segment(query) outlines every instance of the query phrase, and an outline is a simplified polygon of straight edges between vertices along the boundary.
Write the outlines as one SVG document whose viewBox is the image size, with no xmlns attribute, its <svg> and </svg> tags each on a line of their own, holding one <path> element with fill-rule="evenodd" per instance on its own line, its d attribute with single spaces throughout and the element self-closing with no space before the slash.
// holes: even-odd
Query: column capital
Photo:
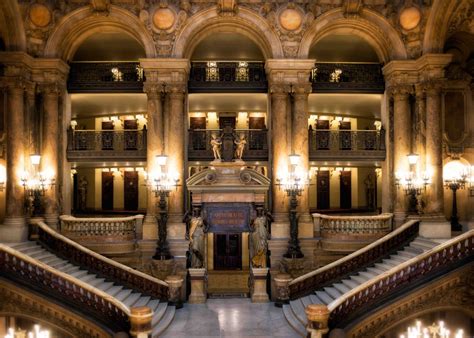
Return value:
<svg viewBox="0 0 474 338">
<path fill-rule="evenodd" d="M 143 86 L 143 90 L 147 95 L 148 99 L 158 99 L 163 91 L 164 84 L 162 83 L 151 81 L 146 81 Z"/>
<path fill-rule="evenodd" d="M 39 84 L 39 91 L 43 93 L 46 96 L 53 96 L 57 97 L 62 93 L 65 88 L 65 84 L 58 82 L 50 82 L 46 83 L 43 83 Z"/>
<path fill-rule="evenodd" d="M 445 80 L 446 79 L 430 79 L 432 80 L 428 80 L 421 83 L 420 86 L 427 96 L 436 96 L 440 95 L 442 87 L 443 87 Z"/>
<path fill-rule="evenodd" d="M 183 98 L 185 93 L 186 93 L 186 84 L 182 83 L 172 83 L 170 84 L 166 84 L 165 90 L 169 95 L 171 99 L 181 99 Z"/>
<path fill-rule="evenodd" d="M 425 92 L 424 87 L 422 83 L 417 83 L 415 86 L 415 92 L 416 98 L 418 101 L 422 100 L 425 96 Z"/>
<path fill-rule="evenodd" d="M 304 84 L 293 84 L 291 87 L 292 93 L 294 97 L 296 100 L 307 99 L 308 95 L 312 92 L 312 87 L 311 83 L 306 83 Z"/>
<path fill-rule="evenodd" d="M 414 90 L 412 85 L 408 84 L 397 84 L 390 86 L 388 89 L 391 96 L 396 100 L 407 100 L 409 95 L 412 94 Z"/>
<path fill-rule="evenodd" d="M 290 85 L 289 85 L 285 83 L 274 83 L 269 85 L 269 90 L 273 97 L 274 96 L 284 96 L 286 97 L 290 92 Z"/>
</svg>

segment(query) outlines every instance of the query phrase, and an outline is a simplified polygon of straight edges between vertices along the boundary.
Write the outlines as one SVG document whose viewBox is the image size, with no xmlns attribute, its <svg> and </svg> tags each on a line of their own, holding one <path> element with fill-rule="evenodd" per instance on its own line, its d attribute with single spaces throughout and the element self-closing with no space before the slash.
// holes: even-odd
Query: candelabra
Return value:
<svg viewBox="0 0 474 338">
<path fill-rule="evenodd" d="M 158 211 L 158 216 L 156 216 L 158 227 L 158 237 L 157 248 L 153 259 L 162 260 L 171 259 L 172 257 L 169 250 L 169 246 L 167 240 L 167 222 L 168 218 L 167 203 L 167 199 L 172 190 L 177 188 L 179 180 L 176 176 L 166 171 L 167 156 L 163 155 L 156 156 L 156 159 L 161 171 L 157 173 L 148 173 L 147 178 L 147 183 L 156 196 L 154 197 L 160 197 L 157 203 Z"/>
<path fill-rule="evenodd" d="M 300 158 L 299 155 L 293 154 L 289 156 L 290 166 L 290 170 L 281 177 L 276 180 L 279 187 L 284 189 L 290 198 L 289 221 L 290 219 L 290 237 L 288 249 L 284 256 L 288 258 L 300 258 L 304 257 L 299 244 L 298 235 L 298 223 L 297 210 L 298 202 L 297 197 L 301 195 L 306 185 L 308 185 L 308 177 L 300 170 L 298 166 Z"/>
<path fill-rule="evenodd" d="M 39 325 L 34 325 L 34 329 L 32 332 L 28 332 L 28 334 L 26 330 L 21 330 L 16 331 L 12 328 L 8 328 L 7 335 L 4 336 L 4 338 L 49 338 L 50 336 L 50 332 L 46 330 L 41 330 Z"/>
<path fill-rule="evenodd" d="M 463 338 L 464 334 L 463 330 L 459 329 L 456 333 L 455 336 L 451 336 L 451 332 L 445 325 L 443 321 L 439 321 L 438 324 L 433 323 L 432 325 L 427 327 L 423 327 L 421 322 L 417 321 L 415 326 L 411 327 L 408 327 L 406 334 L 401 334 L 399 338 L 452 338 L 450 337 L 457 338 Z"/>
<path fill-rule="evenodd" d="M 450 221 L 451 221 L 451 229 L 454 231 L 462 231 L 462 226 L 459 222 L 457 211 L 457 196 L 456 192 L 460 189 L 464 189 L 466 184 L 469 180 L 469 167 L 458 160 L 453 160 L 445 165 L 443 169 L 443 178 L 445 185 L 445 187 L 451 189 L 453 194 L 452 213 Z"/>
</svg>

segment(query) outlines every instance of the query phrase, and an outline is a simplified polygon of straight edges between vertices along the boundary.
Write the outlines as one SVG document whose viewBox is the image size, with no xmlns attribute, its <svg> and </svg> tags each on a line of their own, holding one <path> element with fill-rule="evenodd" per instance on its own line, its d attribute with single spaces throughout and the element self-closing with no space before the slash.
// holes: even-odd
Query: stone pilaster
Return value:
<svg viewBox="0 0 474 338">
<path fill-rule="evenodd" d="M 416 124 L 415 129 L 416 135 L 414 135 L 414 149 L 415 153 L 419 154 L 421 160 L 425 158 L 426 136 L 426 109 L 425 92 L 423 86 L 418 84 L 415 86 L 416 104 Z M 418 169 L 422 172 L 426 171 L 426 167 L 424 161 L 420 161 Z"/>
</svg>

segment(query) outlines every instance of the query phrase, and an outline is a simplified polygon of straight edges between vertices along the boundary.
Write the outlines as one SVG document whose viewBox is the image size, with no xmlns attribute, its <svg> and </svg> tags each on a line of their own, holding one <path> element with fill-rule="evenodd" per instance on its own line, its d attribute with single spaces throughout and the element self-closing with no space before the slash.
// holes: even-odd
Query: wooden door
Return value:
<svg viewBox="0 0 474 338">
<path fill-rule="evenodd" d="M 329 209 L 330 207 L 330 175 L 329 171 L 325 170 L 327 171 L 318 171 L 317 176 L 317 209 L 323 210 L 324 209 Z"/>
<path fill-rule="evenodd" d="M 343 150 L 351 150 L 352 143 L 351 140 L 351 131 L 350 133 L 351 127 L 351 122 L 349 121 L 341 121 L 340 124 L 339 128 L 340 132 L 339 131 L 340 139 L 340 149 Z"/>
<path fill-rule="evenodd" d="M 241 234 L 239 233 L 216 233 L 214 236 L 214 270 L 238 270 L 242 269 Z"/>
<path fill-rule="evenodd" d="M 266 129 L 265 120 L 265 118 L 263 117 L 249 117 L 249 129 Z"/>
<path fill-rule="evenodd" d="M 224 129 L 226 127 L 230 127 L 233 129 L 235 129 L 236 125 L 236 117 L 234 116 L 219 116 L 219 127 L 220 129 Z"/>
<path fill-rule="evenodd" d="M 102 150 L 113 150 L 114 146 L 113 137 L 114 136 L 113 132 L 114 126 L 114 122 L 112 121 L 103 121 L 102 124 Z"/>
<path fill-rule="evenodd" d="M 113 184 L 114 177 L 112 172 L 102 172 L 102 210 L 113 210 L 113 201 L 114 197 Z"/>
<path fill-rule="evenodd" d="M 317 120 L 316 123 L 316 130 L 317 128 L 316 137 L 316 145 L 317 149 L 322 150 L 328 150 L 330 147 L 330 139 L 329 124 L 329 120 Z"/>
<path fill-rule="evenodd" d="M 124 209 L 128 211 L 134 211 L 138 210 L 138 172 L 134 171 L 124 171 Z"/>
<path fill-rule="evenodd" d="M 343 209 L 350 209 L 351 207 L 351 172 L 349 171 L 342 171 L 340 174 L 340 208 Z"/>
<path fill-rule="evenodd" d="M 138 136 L 137 132 L 138 124 L 136 120 L 125 120 L 124 123 L 124 150 L 137 150 L 138 140 Z"/>
</svg>

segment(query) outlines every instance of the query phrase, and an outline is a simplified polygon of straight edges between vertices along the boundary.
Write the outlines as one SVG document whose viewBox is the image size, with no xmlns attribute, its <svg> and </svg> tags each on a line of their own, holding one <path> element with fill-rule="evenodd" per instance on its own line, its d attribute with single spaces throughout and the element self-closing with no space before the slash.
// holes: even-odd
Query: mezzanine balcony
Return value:
<svg viewBox="0 0 474 338">
<path fill-rule="evenodd" d="M 68 137 L 67 156 L 69 161 L 115 161 L 119 160 L 134 161 L 146 161 L 146 150 L 147 136 L 146 129 L 142 130 L 103 130 L 99 131 L 93 130 L 76 130 L 70 129 L 68 132 Z"/>
<path fill-rule="evenodd" d="M 315 130 L 309 130 L 309 156 L 310 160 L 362 160 L 384 160 L 386 155 L 385 138 L 385 130 L 330 130 L 319 129 Z"/>
</svg>

